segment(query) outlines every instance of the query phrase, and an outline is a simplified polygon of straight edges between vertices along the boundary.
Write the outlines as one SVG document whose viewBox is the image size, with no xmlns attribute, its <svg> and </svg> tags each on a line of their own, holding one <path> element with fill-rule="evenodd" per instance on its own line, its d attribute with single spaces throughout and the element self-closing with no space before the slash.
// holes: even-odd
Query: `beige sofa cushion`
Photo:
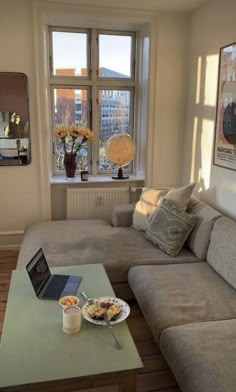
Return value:
<svg viewBox="0 0 236 392">
<path fill-rule="evenodd" d="M 192 324 L 170 328 L 167 329 L 162 333 L 160 347 L 177 380 L 182 391 L 193 392 L 236 392 L 236 319 Z"/>
<path fill-rule="evenodd" d="M 217 273 L 221 276 L 231 285 L 236 289 L 236 221 L 233 220 L 226 217 L 222 217 L 217 220 L 215 224 L 212 232 L 210 245 L 208 250 L 207 259 L 208 262 Z"/>
<path fill-rule="evenodd" d="M 192 197 L 189 202 L 187 210 L 188 213 L 197 217 L 197 222 L 195 226 L 187 239 L 186 243 L 189 247 L 200 259 L 205 260 L 207 256 L 208 247 L 209 247 L 212 230 L 216 220 L 220 218 L 223 215 L 212 207 L 205 203 L 193 197 Z"/>
<path fill-rule="evenodd" d="M 174 326 L 196 322 L 236 318 L 236 294 L 234 289 L 229 285 L 205 262 L 188 264 L 179 264 L 135 267 L 130 270 L 128 276 L 128 281 L 131 288 L 135 295 L 145 317 L 157 342 L 158 342 L 161 334 L 164 329 Z"/>
</svg>

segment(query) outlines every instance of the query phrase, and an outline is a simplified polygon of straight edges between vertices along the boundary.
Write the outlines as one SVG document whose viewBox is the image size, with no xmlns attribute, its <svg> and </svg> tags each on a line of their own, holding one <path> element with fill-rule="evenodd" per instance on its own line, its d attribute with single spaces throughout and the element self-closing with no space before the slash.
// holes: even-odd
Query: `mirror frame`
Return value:
<svg viewBox="0 0 236 392">
<path fill-rule="evenodd" d="M 17 72 L 0 72 L 0 166 L 19 166 L 31 164 L 31 144 L 29 108 L 28 78 L 26 74 Z"/>
</svg>

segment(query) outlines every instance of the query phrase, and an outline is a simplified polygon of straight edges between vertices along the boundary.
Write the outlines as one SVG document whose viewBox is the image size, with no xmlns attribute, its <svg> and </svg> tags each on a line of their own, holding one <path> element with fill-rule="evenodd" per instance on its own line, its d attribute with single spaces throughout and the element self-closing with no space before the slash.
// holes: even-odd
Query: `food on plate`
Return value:
<svg viewBox="0 0 236 392">
<path fill-rule="evenodd" d="M 62 297 L 59 301 L 59 303 L 63 306 L 73 306 L 78 305 L 79 300 L 78 299 L 77 297 L 73 296 L 65 296 L 67 297 Z"/>
<path fill-rule="evenodd" d="M 107 313 L 107 315 L 110 321 L 112 321 L 116 320 L 118 316 L 121 312 L 122 310 L 120 306 L 120 305 L 112 303 L 107 301 L 108 302 L 95 303 L 91 305 L 87 308 L 87 311 L 90 317 L 96 320 L 104 320 L 104 314 Z"/>
<path fill-rule="evenodd" d="M 97 320 L 103 320 L 104 318 L 104 314 L 106 310 L 99 305 L 95 304 L 93 304 L 89 306 L 87 310 L 90 317 Z"/>
<path fill-rule="evenodd" d="M 116 304 L 111 305 L 108 309 L 107 312 L 107 313 L 109 320 L 115 320 L 119 314 L 120 314 L 121 310 L 120 306 Z"/>
</svg>

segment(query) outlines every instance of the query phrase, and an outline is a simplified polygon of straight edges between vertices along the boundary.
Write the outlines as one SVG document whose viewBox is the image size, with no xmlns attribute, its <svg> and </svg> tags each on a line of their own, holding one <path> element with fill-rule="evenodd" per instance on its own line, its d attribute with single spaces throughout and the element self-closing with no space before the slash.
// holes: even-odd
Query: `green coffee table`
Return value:
<svg viewBox="0 0 236 392">
<path fill-rule="evenodd" d="M 0 391 L 71 391 L 119 384 L 122 391 L 136 391 L 135 385 L 136 381 L 135 370 L 143 366 L 129 330 L 125 321 L 114 325 L 114 329 L 123 347 L 122 351 L 117 349 L 109 329 L 105 326 L 95 325 L 83 319 L 80 333 L 73 335 L 67 335 L 62 332 L 62 310 L 57 301 L 41 300 L 37 299 L 25 270 L 15 270 L 12 275 L 0 349 Z M 74 274 L 83 276 L 77 295 L 81 298 L 78 292 L 83 291 L 92 296 L 114 296 L 113 290 L 102 264 L 52 268 L 52 273 Z"/>
</svg>

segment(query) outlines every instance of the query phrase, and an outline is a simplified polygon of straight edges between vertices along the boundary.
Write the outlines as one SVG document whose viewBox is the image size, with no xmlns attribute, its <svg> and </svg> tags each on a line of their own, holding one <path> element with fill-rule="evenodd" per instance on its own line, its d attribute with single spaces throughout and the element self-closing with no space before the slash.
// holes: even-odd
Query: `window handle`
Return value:
<svg viewBox="0 0 236 392">
<path fill-rule="evenodd" d="M 53 72 L 53 64 L 52 55 L 50 55 L 49 58 L 49 64 L 51 75 Z"/>
</svg>

